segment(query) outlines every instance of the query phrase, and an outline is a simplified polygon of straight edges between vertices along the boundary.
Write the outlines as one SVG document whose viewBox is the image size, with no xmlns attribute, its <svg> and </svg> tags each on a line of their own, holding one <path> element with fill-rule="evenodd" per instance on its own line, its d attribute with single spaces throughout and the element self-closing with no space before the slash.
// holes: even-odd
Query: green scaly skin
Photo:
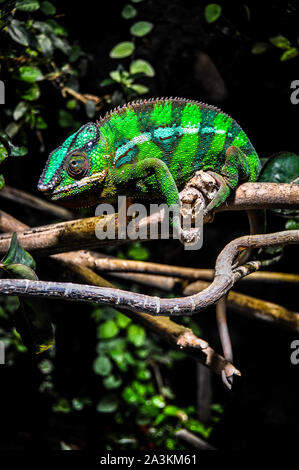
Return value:
<svg viewBox="0 0 299 470">
<path fill-rule="evenodd" d="M 179 204 L 179 191 L 194 174 L 198 170 L 211 171 L 219 175 L 221 182 L 220 188 L 216 196 L 206 209 L 210 211 L 222 205 L 233 189 L 242 181 L 256 181 L 260 170 L 259 157 L 247 136 L 237 123 L 229 116 L 213 106 L 181 98 L 153 99 L 130 103 L 113 110 L 97 122 L 84 125 L 75 133 L 66 139 L 63 144 L 51 153 L 38 183 L 38 189 L 54 200 L 67 207 L 85 207 L 99 203 L 116 202 L 118 196 L 125 195 L 131 198 L 152 200 L 157 199 L 170 205 Z"/>
</svg>

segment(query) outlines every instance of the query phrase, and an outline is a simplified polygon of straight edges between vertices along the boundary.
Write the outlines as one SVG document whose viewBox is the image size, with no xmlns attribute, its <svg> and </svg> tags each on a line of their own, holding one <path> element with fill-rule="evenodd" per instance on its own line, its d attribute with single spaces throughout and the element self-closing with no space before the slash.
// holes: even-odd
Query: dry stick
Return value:
<svg viewBox="0 0 299 470">
<path fill-rule="evenodd" d="M 176 436 L 189 444 L 195 448 L 202 450 L 216 450 L 215 448 L 202 439 L 185 429 L 181 429 L 175 432 Z"/>
<path fill-rule="evenodd" d="M 216 316 L 218 329 L 224 356 L 226 359 L 232 361 L 233 355 L 232 347 L 231 342 L 229 331 L 227 323 L 226 306 L 226 295 L 217 302 L 216 307 Z M 231 389 L 233 380 L 233 378 L 228 379 L 223 373 L 222 378 L 224 384 L 227 388 Z"/>
<path fill-rule="evenodd" d="M 0 192 L 0 198 L 4 200 L 27 206 L 27 207 L 47 213 L 53 216 L 63 220 L 70 220 L 74 218 L 72 212 L 66 209 L 50 203 L 43 200 L 24 191 L 5 185 L 3 189 Z"/>
<path fill-rule="evenodd" d="M 133 311 L 141 311 L 153 315 L 191 315 L 216 302 L 228 292 L 237 280 L 262 266 L 262 261 L 252 261 L 233 270 L 232 264 L 241 247 L 251 247 L 260 248 L 266 246 L 272 246 L 299 243 L 299 230 L 291 230 L 289 231 L 270 234 L 245 236 L 232 241 L 224 248 L 218 257 L 216 263 L 214 280 L 205 290 L 196 294 L 183 298 L 161 299 L 156 296 L 151 296 L 127 291 L 67 283 L 21 280 L 0 280 L 0 292 L 9 295 L 14 295 L 57 298 L 63 298 L 67 300 L 86 301 L 92 301 L 102 305 L 108 305 Z"/>
<path fill-rule="evenodd" d="M 230 291 L 228 295 L 228 307 L 236 311 L 243 312 L 250 317 L 252 316 L 261 320 L 276 322 L 294 331 L 299 331 L 299 315 L 279 305 L 272 303 L 253 297 L 238 293 L 234 291 Z M 153 287 L 166 292 L 172 292 L 174 288 L 183 289 L 183 295 L 192 295 L 208 287 L 210 283 L 202 281 L 198 281 L 188 285 L 178 278 L 157 275 L 141 274 L 110 273 L 108 274 L 128 280 Z M 69 257 L 77 264 L 88 267 L 91 269 L 97 267 L 97 261 L 102 261 L 95 257 L 98 253 L 81 251 L 55 255 L 55 259 L 63 256 L 65 260 Z M 258 272 L 247 275 L 250 277 L 260 274 L 265 275 L 265 280 L 280 280 L 284 273 Z M 285 278 L 286 282 L 293 281 L 293 274 L 285 274 Z M 210 270 L 213 274 L 215 270 Z M 296 276 L 294 274 L 296 283 Z"/>
<path fill-rule="evenodd" d="M 150 274 L 157 278 L 165 279 L 170 277 L 179 278 L 186 280 L 213 280 L 214 276 L 214 269 L 204 269 L 192 268 L 141 261 L 129 260 L 124 260 L 112 257 L 112 256 L 91 251 L 80 250 L 72 253 L 72 255 L 75 255 L 80 263 L 87 267 L 97 270 L 98 272 L 105 273 L 119 277 L 123 277 L 123 274 L 126 273 L 126 278 L 138 282 L 145 283 L 149 276 L 144 276 Z M 249 280 L 251 281 L 278 282 L 299 283 L 299 274 L 290 273 L 259 271 L 250 274 L 241 280 L 245 281 Z M 143 277 L 135 276 L 127 277 L 127 273 L 141 273 Z M 174 279 L 173 285 L 179 283 L 179 279 Z"/>
<path fill-rule="evenodd" d="M 199 361 L 214 372 L 220 374 L 224 372 L 227 377 L 234 375 L 241 375 L 240 371 L 213 350 L 207 342 L 195 336 L 191 329 L 174 322 L 167 317 L 155 317 L 139 312 L 130 312 L 124 311 L 125 314 L 134 320 L 142 324 L 153 331 L 169 343 L 172 347 L 177 348 L 189 356 Z M 68 268 L 72 277 L 76 277 L 79 282 L 88 283 L 96 286 L 113 288 L 118 289 L 114 285 L 100 276 L 90 269 L 80 265 L 75 257 L 75 251 L 72 257 L 72 253 L 62 253 L 58 255 L 53 255 L 49 258 L 62 266 L 65 276 L 65 268 Z M 15 223 L 15 228 L 19 226 L 21 230 L 25 230 L 28 226 L 2 211 L 0 222 L 5 225 L 4 219 L 7 218 L 10 224 Z"/>
<path fill-rule="evenodd" d="M 227 296 L 227 306 L 234 311 L 245 315 L 252 319 L 253 318 L 273 323 L 287 328 L 295 332 L 299 332 L 299 313 L 291 311 L 280 305 L 243 294 L 231 290 Z M 207 288 L 210 284 L 204 281 L 196 281 L 183 290 L 183 294 L 187 296 L 191 295 Z"/>
<path fill-rule="evenodd" d="M 153 316 L 140 312 L 127 311 L 118 307 L 118 310 L 124 313 L 133 320 L 138 322 L 156 333 L 165 340 L 173 347 L 178 348 L 184 353 L 200 362 L 209 368 L 214 372 L 221 375 L 223 372 L 228 377 L 235 375 L 241 375 L 240 371 L 213 350 L 207 342 L 195 336 L 191 329 L 173 322 L 167 317 Z M 64 268 L 69 268 L 73 277 L 75 275 L 79 282 L 83 282 L 98 286 L 109 287 L 117 289 L 115 286 L 104 279 L 90 269 L 79 265 L 69 259 L 63 260 L 62 255 L 59 255 L 59 262 L 63 265 Z M 53 258 L 57 261 L 58 257 L 54 256 L 50 258 Z"/>
<path fill-rule="evenodd" d="M 238 187 L 233 195 L 229 198 L 227 202 L 217 209 L 217 213 L 228 210 L 240 210 L 286 208 L 293 209 L 299 207 L 299 185 L 293 184 L 261 183 L 244 183 Z"/>
</svg>

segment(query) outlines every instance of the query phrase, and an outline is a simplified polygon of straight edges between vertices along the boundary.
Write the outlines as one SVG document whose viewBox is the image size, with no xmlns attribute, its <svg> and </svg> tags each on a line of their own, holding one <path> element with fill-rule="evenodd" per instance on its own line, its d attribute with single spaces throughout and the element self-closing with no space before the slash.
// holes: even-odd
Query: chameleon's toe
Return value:
<svg viewBox="0 0 299 470">
<path fill-rule="evenodd" d="M 205 210 L 205 215 L 209 212 L 215 209 L 221 205 L 227 198 L 229 195 L 231 191 L 231 189 L 226 180 L 223 176 L 216 173 L 212 171 L 207 171 L 207 173 L 211 175 L 215 180 L 217 184 L 219 187 L 218 191 L 213 199 L 208 205 Z"/>
</svg>

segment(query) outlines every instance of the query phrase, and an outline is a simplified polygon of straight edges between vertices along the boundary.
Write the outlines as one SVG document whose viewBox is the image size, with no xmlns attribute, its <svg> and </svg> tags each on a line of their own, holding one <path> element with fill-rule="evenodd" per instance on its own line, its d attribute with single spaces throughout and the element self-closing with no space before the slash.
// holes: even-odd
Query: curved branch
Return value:
<svg viewBox="0 0 299 470">
<path fill-rule="evenodd" d="M 241 247 L 259 247 L 299 243 L 299 230 L 288 231 L 270 234 L 245 236 L 232 241 L 224 248 L 218 257 L 216 263 L 214 281 L 203 291 L 185 298 L 163 299 L 157 297 L 120 290 L 67 283 L 60 283 L 39 281 L 17 280 L 0 280 L 0 293 L 11 295 L 19 295 L 55 298 L 63 298 L 67 300 L 91 301 L 104 305 L 109 305 L 134 311 L 140 310 L 151 315 L 191 315 L 214 303 L 226 294 L 236 281 L 254 271 L 259 269 L 262 265 L 262 261 L 252 261 L 233 270 L 232 264 Z"/>
<path fill-rule="evenodd" d="M 124 311 L 124 313 L 135 321 L 142 324 L 153 331 L 169 343 L 173 347 L 178 348 L 184 353 L 200 362 L 217 374 L 225 375 L 228 381 L 234 375 L 241 375 L 240 371 L 234 367 L 232 363 L 226 360 L 212 349 L 207 342 L 195 336 L 191 329 L 174 322 L 167 317 L 151 316 L 142 312 Z M 97 274 L 93 271 L 85 266 L 80 265 L 76 256 L 77 252 L 56 254 L 49 258 L 61 267 L 64 279 L 68 270 L 72 280 L 76 279 L 79 282 L 92 285 L 117 289 L 117 287 Z M 14 230 L 19 226 L 23 231 L 29 227 L 3 211 L 0 215 L 0 224 L 3 229 L 7 223 Z M 173 278 L 168 280 L 173 282 Z"/>
</svg>

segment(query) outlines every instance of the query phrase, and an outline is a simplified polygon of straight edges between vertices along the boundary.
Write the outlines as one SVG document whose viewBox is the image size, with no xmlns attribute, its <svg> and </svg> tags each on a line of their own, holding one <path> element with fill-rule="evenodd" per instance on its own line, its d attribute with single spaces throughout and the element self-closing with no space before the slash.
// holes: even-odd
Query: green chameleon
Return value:
<svg viewBox="0 0 299 470">
<path fill-rule="evenodd" d="M 205 210 L 211 211 L 221 205 L 240 181 L 256 181 L 260 170 L 259 157 L 245 133 L 232 118 L 215 107 L 203 103 L 181 98 L 153 99 L 129 103 L 108 113 L 96 123 L 87 123 L 64 141 L 62 145 L 51 153 L 38 183 L 38 189 L 54 200 L 68 207 L 84 207 L 103 202 L 116 202 L 119 195 L 125 195 L 132 198 L 152 200 L 158 198 L 169 206 L 180 203 L 179 192 L 187 181 L 199 170 L 208 171 L 215 176 L 220 186 L 216 195 Z"/>
</svg>

